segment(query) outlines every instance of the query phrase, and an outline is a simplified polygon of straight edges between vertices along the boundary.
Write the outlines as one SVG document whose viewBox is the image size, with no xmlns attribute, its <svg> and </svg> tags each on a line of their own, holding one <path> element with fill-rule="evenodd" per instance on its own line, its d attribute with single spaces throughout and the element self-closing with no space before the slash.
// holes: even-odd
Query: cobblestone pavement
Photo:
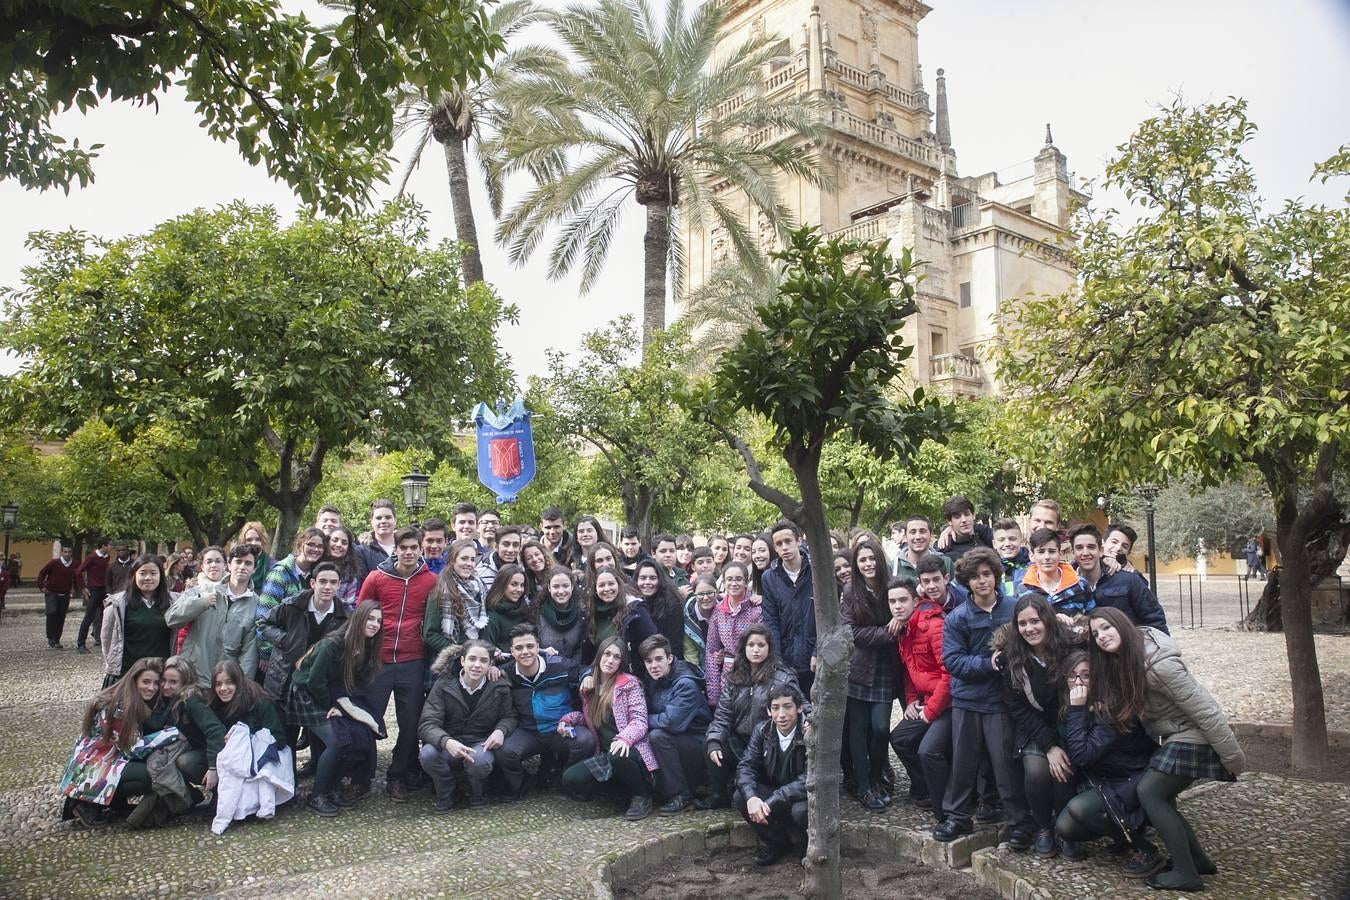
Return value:
<svg viewBox="0 0 1350 900">
<path fill-rule="evenodd" d="M 632 824 L 604 804 L 576 804 L 551 795 L 504 807 L 432 816 L 428 792 L 399 808 L 378 791 L 360 807 L 334 820 L 321 820 L 290 804 L 271 823 L 236 823 L 223 837 L 212 836 L 204 815 L 191 815 L 158 832 L 132 832 L 118 827 L 93 834 L 58 821 L 55 790 L 85 701 L 100 682 L 98 657 L 45 649 L 38 615 L 0 618 L 0 845 L 0 897 L 139 896 L 371 896 L 590 897 L 592 873 L 606 856 L 693 825 L 726 821 L 726 813 L 695 813 Z M 1183 802 L 1222 870 L 1212 887 L 1223 897 L 1335 897 L 1333 877 L 1344 872 L 1349 846 L 1345 810 L 1350 807 L 1350 788 L 1252 775 L 1237 783 L 1196 790 Z M 1277 636 L 1185 631 L 1179 636 L 1192 667 L 1236 718 L 1288 722 L 1283 640 Z M 1114 876 L 1115 861 L 1101 853 L 1078 865 L 1008 857 L 1006 849 L 988 852 L 1001 864 L 1056 897 L 1115 896 L 1142 891 Z M 1333 728 L 1350 729 L 1350 638 L 1318 640 Z M 902 804 L 882 816 L 869 816 L 846 802 L 848 820 L 926 831 L 925 815 Z M 382 746 L 381 769 L 387 761 L 388 742 Z"/>
<path fill-rule="evenodd" d="M 1174 630 L 1173 634 L 1180 645 L 1189 668 L 1205 687 L 1219 699 L 1231 721 L 1288 724 L 1292 721 L 1292 693 L 1284 635 L 1224 630 Z M 1328 727 L 1331 731 L 1350 732 L 1350 635 L 1317 635 L 1315 639 L 1318 663 L 1323 683 Z"/>
</svg>

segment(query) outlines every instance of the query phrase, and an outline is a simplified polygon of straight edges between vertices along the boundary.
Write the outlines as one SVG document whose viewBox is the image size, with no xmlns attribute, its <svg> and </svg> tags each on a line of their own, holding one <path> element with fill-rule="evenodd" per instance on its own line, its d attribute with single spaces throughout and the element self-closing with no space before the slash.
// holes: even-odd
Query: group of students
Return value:
<svg viewBox="0 0 1350 900">
<path fill-rule="evenodd" d="M 189 807 L 222 783 L 213 762 L 235 735 L 284 753 L 307 743 L 311 761 L 295 775 L 315 778 L 306 806 L 319 816 L 335 817 L 369 793 L 384 714 L 392 696 L 398 729 L 384 788 L 397 804 L 430 781 L 435 812 L 509 801 L 551 786 L 575 798 L 618 792 L 630 820 L 734 804 L 760 835 L 759 865 L 789 854 L 806 824 L 806 753 L 816 641 L 811 556 L 796 525 L 784 519 L 760 535 L 718 536 L 697 548 L 689 537 L 657 534 L 647 549 L 634 529 L 622 529 L 613 544 L 599 521 L 585 515 L 569 531 L 559 509 L 544 510 L 537 532 L 460 503 L 450 519 L 399 529 L 389 500 L 372 504 L 369 534 L 358 540 L 330 507 L 296 538 L 293 552 L 258 577 L 266 529 L 250 522 L 230 549 L 206 548 L 193 584 L 171 597 L 158 559 L 140 556 L 130 565 L 126 589 L 107 598 L 102 626 L 106 687 L 91 703 L 63 786 L 69 814 L 100 825 L 135 798 L 134 823 L 154 823 L 185 807 L 142 770 L 165 749 L 154 737 L 172 722 Z M 888 760 L 892 748 L 908 777 L 908 802 L 933 814 L 937 840 L 953 840 L 981 824 L 1006 822 L 1011 849 L 1079 859 L 1084 841 L 1110 837 L 1128 873 L 1158 887 L 1195 891 L 1214 867 L 1175 804 L 1177 795 L 1197 778 L 1233 780 L 1244 758 L 1217 704 L 1188 673 L 1148 584 L 1127 562 L 1135 535 L 1126 525 L 1060 527 L 1060 509 L 1048 500 L 1031 508 L 1029 540 L 1012 518 L 980 525 L 969 499 L 952 497 L 939 535 L 923 515 L 894 524 L 890 549 L 865 528 L 832 538 L 842 617 L 853 631 L 842 764 L 847 784 L 866 809 L 883 812 L 902 790 Z M 1171 867 L 1146 836 L 1150 824 L 1166 848 Z M 284 774 L 271 800 L 287 798 Z"/>
</svg>

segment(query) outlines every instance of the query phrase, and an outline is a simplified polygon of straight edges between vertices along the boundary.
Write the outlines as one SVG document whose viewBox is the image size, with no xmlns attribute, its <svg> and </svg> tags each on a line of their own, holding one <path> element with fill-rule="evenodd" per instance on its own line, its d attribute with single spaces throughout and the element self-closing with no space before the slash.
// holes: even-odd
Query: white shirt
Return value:
<svg viewBox="0 0 1350 900">
<path fill-rule="evenodd" d="M 797 732 L 797 728 L 795 727 L 785 736 L 775 728 L 776 735 L 777 733 L 780 750 L 786 752 L 792 743 Z"/>
<path fill-rule="evenodd" d="M 471 687 L 465 678 L 463 670 L 460 671 L 459 678 L 460 684 L 469 695 L 473 695 L 482 690 L 487 682 L 486 678 L 482 679 L 476 687 Z"/>
<path fill-rule="evenodd" d="M 326 610 L 320 610 L 317 606 L 312 596 L 307 610 L 314 615 L 317 623 L 322 623 L 333 611 L 333 606 L 331 603 Z"/>
</svg>

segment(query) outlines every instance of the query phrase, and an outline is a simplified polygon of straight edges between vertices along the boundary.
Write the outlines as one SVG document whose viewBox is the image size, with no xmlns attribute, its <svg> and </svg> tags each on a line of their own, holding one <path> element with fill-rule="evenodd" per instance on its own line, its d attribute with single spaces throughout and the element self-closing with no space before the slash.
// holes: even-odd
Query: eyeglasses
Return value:
<svg viewBox="0 0 1350 900">
<path fill-rule="evenodd" d="M 741 576 L 728 576 L 724 578 L 724 582 L 729 584 L 732 583 L 744 583 L 746 579 Z"/>
<path fill-rule="evenodd" d="M 717 596 L 716 592 L 712 592 L 705 591 L 693 594 L 696 598 L 703 599 L 709 598 Z"/>
<path fill-rule="evenodd" d="M 303 545 L 305 549 L 322 551 L 326 549 L 325 545 L 321 543 L 310 542 Z"/>
<path fill-rule="evenodd" d="M 1074 683 L 1087 684 L 1090 680 L 1090 675 L 1084 675 L 1070 674 L 1067 678 L 1067 682 Z"/>
</svg>

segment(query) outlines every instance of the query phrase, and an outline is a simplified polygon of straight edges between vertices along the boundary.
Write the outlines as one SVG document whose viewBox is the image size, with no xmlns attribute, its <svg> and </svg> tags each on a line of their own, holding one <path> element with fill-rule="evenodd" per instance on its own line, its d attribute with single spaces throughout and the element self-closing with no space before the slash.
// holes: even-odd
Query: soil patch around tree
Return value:
<svg viewBox="0 0 1350 900">
<path fill-rule="evenodd" d="M 623 900 L 719 900 L 776 900 L 801 898 L 800 887 L 804 871 L 797 857 L 788 857 L 772 866 L 761 868 L 753 865 L 754 849 L 723 849 L 706 855 L 677 857 L 612 887 L 614 896 Z M 977 884 L 971 876 L 950 870 L 929 867 L 912 860 L 879 853 L 845 850 L 843 854 L 843 896 L 851 900 L 999 900 L 998 894 Z"/>
<path fill-rule="evenodd" d="M 1350 783 L 1350 754 L 1332 750 L 1329 769 L 1313 777 L 1295 771 L 1290 762 L 1292 745 L 1289 741 L 1277 736 L 1248 736 L 1238 736 L 1238 741 L 1245 754 L 1248 770 L 1262 772 L 1281 776 L 1336 783 Z"/>
</svg>

